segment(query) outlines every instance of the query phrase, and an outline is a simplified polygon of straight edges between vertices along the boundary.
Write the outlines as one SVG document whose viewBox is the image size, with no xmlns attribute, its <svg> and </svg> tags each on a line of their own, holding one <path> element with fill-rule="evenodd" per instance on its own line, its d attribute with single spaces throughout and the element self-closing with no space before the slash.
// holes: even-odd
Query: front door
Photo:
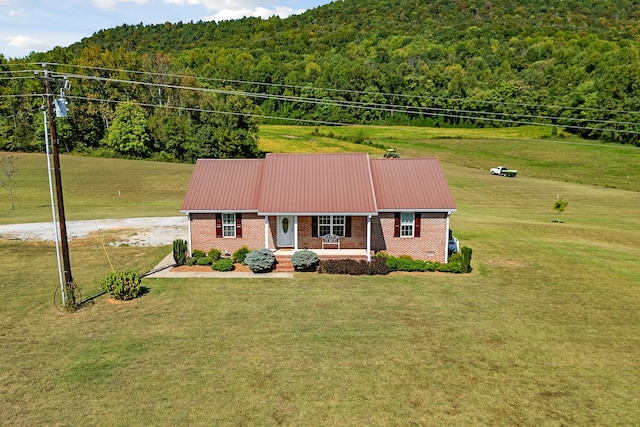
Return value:
<svg viewBox="0 0 640 427">
<path fill-rule="evenodd" d="M 278 241 L 278 247 L 294 247 L 294 220 L 293 216 L 277 216 L 278 227 L 278 231 L 277 235 Z"/>
</svg>

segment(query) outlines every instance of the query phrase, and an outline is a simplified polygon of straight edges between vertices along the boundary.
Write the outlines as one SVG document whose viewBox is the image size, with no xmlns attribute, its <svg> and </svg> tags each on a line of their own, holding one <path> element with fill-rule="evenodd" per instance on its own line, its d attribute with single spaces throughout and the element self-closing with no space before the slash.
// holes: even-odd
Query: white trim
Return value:
<svg viewBox="0 0 640 427">
<path fill-rule="evenodd" d="M 402 238 L 414 238 L 415 236 L 415 221 L 416 217 L 415 212 L 401 212 L 400 215 L 400 224 L 399 237 Z M 404 214 L 411 214 L 412 218 L 410 221 L 406 221 L 405 220 L 404 225 L 405 227 L 409 226 L 409 222 L 410 222 L 411 231 L 411 235 L 403 235 L 403 222 L 402 215 Z"/>
<path fill-rule="evenodd" d="M 318 215 L 318 226 L 317 233 L 319 237 L 320 237 L 326 234 L 333 234 L 337 236 L 342 238 L 346 237 L 346 229 L 347 215 Z M 329 224 L 320 224 L 320 217 L 329 217 Z M 321 227 L 329 227 L 329 232 L 324 234 L 321 233 L 320 230 Z M 341 223 L 334 223 L 334 217 L 341 217 L 344 221 Z M 342 234 L 335 233 L 335 227 L 342 227 Z"/>
<path fill-rule="evenodd" d="M 180 212 L 187 215 L 196 213 L 197 214 L 205 214 L 226 213 L 254 213 L 257 215 L 261 215 L 255 210 L 181 210 Z"/>
<path fill-rule="evenodd" d="M 446 222 L 446 231 L 445 229 L 446 234 L 445 239 L 445 264 L 448 263 L 448 256 L 449 248 L 448 250 L 449 238 L 450 219 L 450 215 L 447 215 Z"/>
<path fill-rule="evenodd" d="M 380 212 L 378 213 L 386 213 L 407 212 L 430 213 L 453 213 L 457 212 L 457 209 L 426 209 L 428 210 L 422 209 L 382 209 L 378 211 Z"/>
<path fill-rule="evenodd" d="M 235 212 L 231 213 L 226 212 L 221 214 L 222 226 L 222 237 L 228 239 L 235 238 L 233 239 L 237 238 L 237 217 Z M 225 225 L 225 215 L 232 215 L 233 219 L 232 224 L 226 223 Z M 230 228 L 228 227 L 232 227 L 233 233 L 233 234 L 229 236 L 225 235 L 225 227 Z"/>
<path fill-rule="evenodd" d="M 269 248 L 269 217 L 267 216 L 265 216 L 264 237 L 264 241 L 265 245 L 264 246 L 265 248 Z"/>
<path fill-rule="evenodd" d="M 305 212 L 259 212 L 256 214 L 260 216 L 267 215 L 279 215 L 284 216 L 288 215 L 308 217 L 315 216 L 322 216 L 326 215 L 335 216 L 362 216 L 362 217 L 370 215 L 377 216 L 379 212 L 358 212 L 354 213 L 344 212 L 311 212 L 313 213 Z"/>
</svg>

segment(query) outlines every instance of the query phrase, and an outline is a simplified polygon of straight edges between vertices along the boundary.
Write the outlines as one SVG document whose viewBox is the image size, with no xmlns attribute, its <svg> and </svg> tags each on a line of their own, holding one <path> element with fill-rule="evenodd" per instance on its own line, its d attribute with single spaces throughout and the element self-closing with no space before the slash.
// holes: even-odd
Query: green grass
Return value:
<svg viewBox="0 0 640 427">
<path fill-rule="evenodd" d="M 620 174 L 637 177 L 637 163 L 623 161 L 624 147 L 563 144 L 551 152 L 531 149 L 531 157 L 561 159 L 573 152 L 576 164 L 538 177 L 528 171 L 513 179 L 493 177 L 480 164 L 488 151 L 478 140 L 441 140 L 439 144 L 461 144 L 442 163 L 459 209 L 450 222 L 462 244 L 473 248 L 472 274 L 398 274 L 382 277 L 345 277 L 297 273 L 292 280 L 143 279 L 150 292 L 136 301 L 115 305 L 102 296 L 76 314 L 58 314 L 52 302 L 57 277 L 54 246 L 46 243 L 0 240 L 0 302 L 0 412 L 6 425 L 412 425 L 546 425 L 636 425 L 640 417 L 640 339 L 637 334 L 640 326 L 640 198 L 636 189 L 620 189 L 619 177 L 607 175 L 605 186 L 580 183 L 588 156 L 620 164 Z M 88 175 L 107 164 L 120 172 L 129 166 L 145 184 L 130 187 L 132 202 L 156 195 L 171 207 L 160 207 L 160 201 L 131 203 L 118 214 L 142 217 L 155 211 L 176 215 L 192 166 L 169 165 L 176 175 L 163 178 L 164 164 L 79 158 Z M 85 296 L 99 293 L 99 279 L 110 272 L 109 263 L 97 238 L 71 240 L 71 265 Z M 106 247 L 115 267 L 147 271 L 171 248 Z M 108 191 L 128 182 L 111 172 L 89 208 L 77 203 L 67 210 L 80 217 L 95 209 L 110 215 Z M 396 145 L 403 155 L 434 155 L 423 143 L 406 143 L 406 148 Z M 75 158 L 64 158 L 69 182 L 84 182 L 84 172 L 73 170 Z M 558 224 L 552 206 L 558 194 L 569 203 Z M 310 128 L 291 128 L 286 134 L 304 139 Z M 46 180 L 31 183 L 41 192 L 47 194 Z M 272 135 L 287 130 L 270 128 Z M 173 185 L 182 189 L 165 193 Z"/>
</svg>

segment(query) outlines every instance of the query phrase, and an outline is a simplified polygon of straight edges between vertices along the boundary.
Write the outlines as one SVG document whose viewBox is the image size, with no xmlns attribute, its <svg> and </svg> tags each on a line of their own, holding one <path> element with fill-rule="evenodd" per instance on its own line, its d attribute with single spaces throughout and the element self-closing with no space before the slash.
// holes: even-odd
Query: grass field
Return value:
<svg viewBox="0 0 640 427">
<path fill-rule="evenodd" d="M 404 155 L 440 156 L 459 210 L 450 221 L 458 238 L 474 250 L 471 275 L 398 274 L 382 277 L 344 277 L 297 273 L 292 280 L 145 279 L 149 294 L 130 303 L 112 304 L 103 296 L 73 315 L 57 313 L 52 302 L 57 281 L 53 244 L 0 240 L 0 299 L 3 303 L 0 319 L 0 425 L 340 425 L 413 425 L 436 426 L 485 425 L 557 426 L 568 425 L 637 425 L 640 418 L 640 256 L 640 201 L 637 154 L 626 147 L 548 140 L 525 144 L 496 139 L 407 138 L 399 128 L 391 139 L 367 128 L 371 141 L 395 146 Z M 69 188 L 67 214 L 75 219 L 177 214 L 193 166 L 67 157 L 63 158 L 65 188 Z M 111 270 L 97 238 L 71 241 L 71 266 L 85 296 L 98 293 L 98 280 Z M 16 205 L 31 220 L 49 219 L 47 180 L 26 174 L 41 157 L 21 156 L 19 178 L 31 180 L 17 188 Z M 106 249 L 116 268 L 150 269 L 171 249 L 115 246 Z M 267 127 L 263 141 L 269 151 L 295 151 L 284 144 L 300 143 L 299 151 L 316 151 L 311 128 Z M 532 165 L 487 159 L 501 145 L 509 146 L 514 160 L 519 146 Z M 515 180 L 490 176 L 484 161 L 510 165 L 521 171 Z M 617 165 L 618 171 L 595 178 L 586 165 L 596 161 L 606 168 Z M 327 138 L 326 145 L 346 143 L 338 149 L 382 153 L 363 144 L 353 148 L 342 139 Z M 558 224 L 551 205 L 558 194 L 569 203 Z M 1 223 L 21 222 L 0 198 Z M 320 128 L 320 134 L 361 130 Z M 129 169 L 136 179 L 121 176 Z M 559 170 L 549 165 L 568 164 Z"/>
</svg>

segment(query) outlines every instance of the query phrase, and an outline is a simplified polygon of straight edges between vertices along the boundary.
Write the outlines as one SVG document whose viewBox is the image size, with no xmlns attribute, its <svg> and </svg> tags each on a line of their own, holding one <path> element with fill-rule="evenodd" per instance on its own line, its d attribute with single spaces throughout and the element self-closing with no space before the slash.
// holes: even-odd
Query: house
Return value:
<svg viewBox="0 0 640 427">
<path fill-rule="evenodd" d="M 315 250 L 319 256 L 345 257 L 370 259 L 373 252 L 382 251 L 394 256 L 408 255 L 418 259 L 448 262 L 449 216 L 457 210 L 438 160 L 431 158 L 407 159 L 370 159 L 366 153 L 341 153 L 336 154 L 267 154 L 264 159 L 202 159 L 197 161 L 181 210 L 189 217 L 189 248 L 207 251 L 213 247 L 230 254 L 243 246 L 253 249 L 264 247 L 283 253 L 306 249 Z M 335 246 L 328 245 L 327 235 L 334 236 Z"/>
</svg>

